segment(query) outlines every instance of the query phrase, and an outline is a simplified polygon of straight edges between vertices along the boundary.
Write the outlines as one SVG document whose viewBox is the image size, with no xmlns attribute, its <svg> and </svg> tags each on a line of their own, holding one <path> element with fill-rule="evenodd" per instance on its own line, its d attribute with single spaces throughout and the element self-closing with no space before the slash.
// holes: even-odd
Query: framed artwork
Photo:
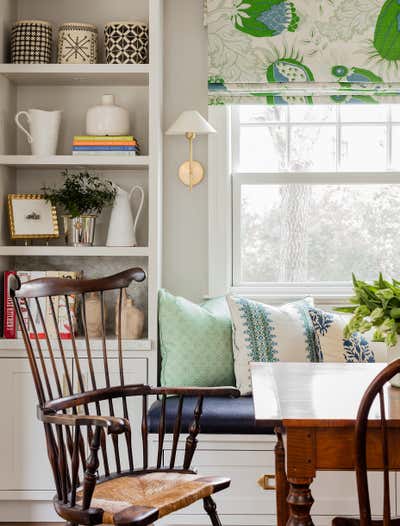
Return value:
<svg viewBox="0 0 400 526">
<path fill-rule="evenodd" d="M 8 194 L 8 205 L 10 232 L 11 239 L 15 240 L 20 239 L 50 239 L 59 237 L 59 229 L 57 217 L 56 208 L 44 199 L 42 195 L 24 194 Z"/>
</svg>

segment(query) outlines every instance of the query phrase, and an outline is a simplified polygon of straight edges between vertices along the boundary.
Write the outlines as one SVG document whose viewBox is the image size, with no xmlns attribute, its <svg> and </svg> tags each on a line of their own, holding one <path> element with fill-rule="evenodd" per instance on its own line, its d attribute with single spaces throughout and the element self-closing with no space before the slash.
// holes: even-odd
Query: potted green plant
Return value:
<svg viewBox="0 0 400 526">
<path fill-rule="evenodd" d="M 64 180 L 64 184 L 59 188 L 53 188 L 46 186 L 42 188 L 44 198 L 55 206 L 60 207 L 64 213 L 63 217 L 64 221 L 64 226 L 67 244 L 73 246 L 92 246 L 94 241 L 96 219 L 105 207 L 110 206 L 114 203 L 117 191 L 113 183 L 106 179 L 101 178 L 86 171 L 72 173 L 67 170 L 62 173 Z"/>
<path fill-rule="evenodd" d="M 354 332 L 359 332 L 364 333 L 374 329 L 373 337 L 373 341 L 381 342 L 385 342 L 388 350 L 388 360 L 389 362 L 400 357 L 400 282 L 394 279 L 390 282 L 384 279 L 380 272 L 378 279 L 371 284 L 358 279 L 353 275 L 353 281 L 354 295 L 350 300 L 351 306 L 342 307 L 338 307 L 334 310 L 345 313 L 351 313 L 352 317 L 345 328 L 344 334 L 346 338 Z M 396 375 L 391 384 L 400 388 L 400 375 Z"/>
</svg>

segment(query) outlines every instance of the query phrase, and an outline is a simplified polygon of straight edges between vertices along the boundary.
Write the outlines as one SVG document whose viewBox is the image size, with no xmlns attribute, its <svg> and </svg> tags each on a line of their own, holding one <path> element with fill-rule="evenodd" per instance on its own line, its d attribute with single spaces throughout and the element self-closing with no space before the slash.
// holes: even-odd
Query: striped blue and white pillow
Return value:
<svg viewBox="0 0 400 526">
<path fill-rule="evenodd" d="M 237 386 L 243 396 L 252 393 L 250 369 L 249 363 L 253 361 L 272 362 L 280 361 L 295 362 L 318 361 L 318 350 L 315 344 L 314 330 L 308 311 L 313 305 L 313 298 L 308 298 L 278 307 L 263 304 L 240 296 L 230 295 L 227 300 L 231 313 L 233 333 L 234 366 Z"/>
</svg>

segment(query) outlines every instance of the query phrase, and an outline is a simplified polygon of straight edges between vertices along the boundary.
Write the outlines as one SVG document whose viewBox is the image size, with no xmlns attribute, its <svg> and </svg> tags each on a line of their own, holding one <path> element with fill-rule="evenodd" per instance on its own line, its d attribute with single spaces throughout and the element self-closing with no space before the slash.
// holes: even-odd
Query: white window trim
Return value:
<svg viewBox="0 0 400 526">
<path fill-rule="evenodd" d="M 230 111 L 226 106 L 210 106 L 209 111 L 209 120 L 212 126 L 216 129 L 217 133 L 209 136 L 208 153 L 208 199 L 209 221 L 208 232 L 209 236 L 208 259 L 209 266 L 208 295 L 212 297 L 223 295 L 230 291 L 232 282 L 232 203 L 231 164 Z"/>
<path fill-rule="evenodd" d="M 208 297 L 220 296 L 231 292 L 260 300 L 278 304 L 287 301 L 293 300 L 309 295 L 314 297 L 317 303 L 327 305 L 345 304 L 352 293 L 352 287 L 350 282 L 336 283 L 282 283 L 254 284 L 248 283 L 241 286 L 233 286 L 233 250 L 239 245 L 233 241 L 233 225 L 240 217 L 240 210 L 233 210 L 233 193 L 238 191 L 241 177 L 246 177 L 246 181 L 255 184 L 259 182 L 265 183 L 267 176 L 270 184 L 295 181 L 313 184 L 321 182 L 321 174 L 310 172 L 304 173 L 256 174 L 247 173 L 245 174 L 235 173 L 235 183 L 231 176 L 233 171 L 232 160 L 232 151 L 238 151 L 231 143 L 230 129 L 232 116 L 228 106 L 210 106 L 209 111 L 209 120 L 218 133 L 209 136 L 208 161 L 208 187 L 209 233 L 208 260 L 209 266 Z M 351 173 L 335 172 L 323 174 L 324 182 L 331 184 L 343 183 L 344 178 L 347 184 L 392 183 L 400 183 L 400 172 L 387 171 L 378 173 Z"/>
</svg>

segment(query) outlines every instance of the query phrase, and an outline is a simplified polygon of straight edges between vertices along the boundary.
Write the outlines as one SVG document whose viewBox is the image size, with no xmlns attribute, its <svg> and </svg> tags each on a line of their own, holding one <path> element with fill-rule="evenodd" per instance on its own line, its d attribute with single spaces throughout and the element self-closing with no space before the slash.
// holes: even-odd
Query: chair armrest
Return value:
<svg viewBox="0 0 400 526">
<path fill-rule="evenodd" d="M 123 418 L 107 416 L 89 415 L 73 415 L 67 414 L 47 413 L 40 408 L 38 408 L 38 417 L 42 422 L 50 424 L 74 426 L 92 426 L 105 428 L 108 434 L 120 434 L 130 430 L 130 424 L 128 420 Z"/>
<path fill-rule="evenodd" d="M 178 395 L 188 396 L 221 397 L 226 397 L 237 398 L 240 396 L 240 392 L 237 388 L 231 387 L 155 387 L 151 389 L 151 394 L 162 395 Z"/>
</svg>

